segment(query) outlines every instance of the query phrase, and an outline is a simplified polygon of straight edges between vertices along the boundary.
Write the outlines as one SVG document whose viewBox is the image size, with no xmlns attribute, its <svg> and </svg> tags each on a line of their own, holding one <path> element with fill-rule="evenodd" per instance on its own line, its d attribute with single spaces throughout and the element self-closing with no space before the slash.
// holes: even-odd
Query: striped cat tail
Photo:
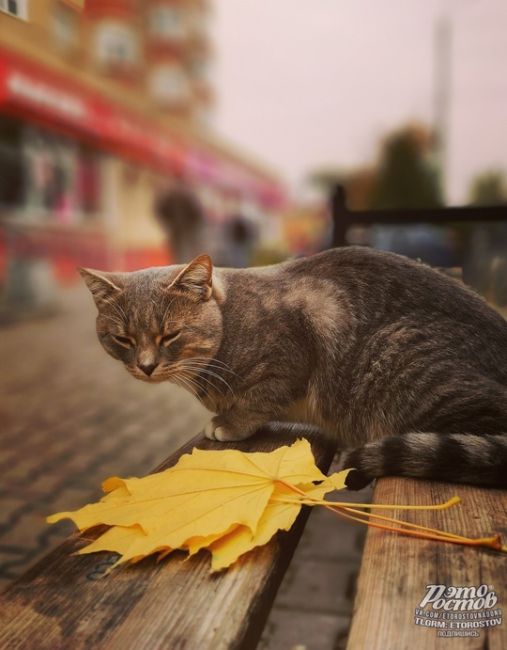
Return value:
<svg viewBox="0 0 507 650">
<path fill-rule="evenodd" d="M 426 432 L 414 432 L 401 435 L 386 437 L 345 453 L 343 464 L 344 468 L 356 468 L 349 475 L 346 482 L 348 489 L 360 489 L 376 478 L 384 476 L 401 476 L 502 488 L 507 488 L 507 434 L 490 435 L 454 434 L 441 434 Z"/>
</svg>

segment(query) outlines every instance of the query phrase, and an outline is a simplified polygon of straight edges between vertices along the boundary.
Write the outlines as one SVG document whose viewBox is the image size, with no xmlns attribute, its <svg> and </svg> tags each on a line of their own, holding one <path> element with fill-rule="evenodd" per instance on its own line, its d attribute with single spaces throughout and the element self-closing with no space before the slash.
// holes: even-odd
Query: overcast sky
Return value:
<svg viewBox="0 0 507 650">
<path fill-rule="evenodd" d="M 507 0 L 214 0 L 213 33 L 215 44 L 214 82 L 217 91 L 216 124 L 221 133 L 275 167 L 294 186 L 309 170 L 327 165 L 349 167 L 373 159 L 380 135 L 412 119 L 430 123 L 434 112 L 433 71 L 434 24 L 441 15 L 449 15 L 452 25 L 452 79 L 449 116 L 448 196 L 453 203 L 465 199 L 470 177 L 487 168 L 507 168 Z"/>
</svg>

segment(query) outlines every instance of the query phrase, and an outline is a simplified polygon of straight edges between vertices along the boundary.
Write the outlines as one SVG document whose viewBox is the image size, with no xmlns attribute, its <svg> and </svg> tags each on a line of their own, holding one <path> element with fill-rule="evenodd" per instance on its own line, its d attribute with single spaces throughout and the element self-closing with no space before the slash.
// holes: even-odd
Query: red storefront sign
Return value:
<svg viewBox="0 0 507 650">
<path fill-rule="evenodd" d="M 0 106 L 4 111 L 36 122 L 43 123 L 75 136 L 91 139 L 101 148 L 119 150 L 126 155 L 174 172 L 181 172 L 184 158 L 183 145 L 175 138 L 171 138 L 155 129 L 144 119 L 110 102 L 106 98 L 65 76 L 4 49 L 0 49 Z"/>
<path fill-rule="evenodd" d="M 254 196 L 264 204 L 274 206 L 283 201 L 283 195 L 278 185 L 258 177 L 248 170 L 221 158 L 200 146 L 195 146 L 157 130 L 145 119 L 111 102 L 107 98 L 66 76 L 0 47 L 0 111 L 12 114 L 34 122 L 44 124 L 73 136 L 92 141 L 99 148 L 110 150 L 155 166 L 163 171 L 175 174 L 185 174 L 196 180 Z"/>
</svg>

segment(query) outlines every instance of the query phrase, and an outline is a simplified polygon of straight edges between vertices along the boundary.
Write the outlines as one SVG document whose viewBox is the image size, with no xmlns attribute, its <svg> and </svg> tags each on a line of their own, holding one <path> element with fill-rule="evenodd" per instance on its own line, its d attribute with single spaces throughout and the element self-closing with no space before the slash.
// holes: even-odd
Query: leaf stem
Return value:
<svg viewBox="0 0 507 650">
<path fill-rule="evenodd" d="M 321 505 L 338 515 L 372 527 L 424 539 L 473 546 L 484 546 L 505 552 L 506 547 L 502 545 L 500 535 L 485 538 L 470 538 L 415 524 L 394 518 L 361 511 L 344 502 L 330 502 L 325 500 L 313 499 L 306 494 L 303 490 L 278 478 L 278 482 L 305 498 L 298 500 L 305 505 Z M 449 508 L 461 502 L 458 497 L 454 497 L 444 503 L 431 506 L 399 506 L 376 504 L 377 506 L 391 509 L 438 510 Z M 373 519 L 384 521 L 397 525 L 384 525 L 370 520 Z M 369 508 L 371 504 L 351 504 L 355 506 Z"/>
</svg>

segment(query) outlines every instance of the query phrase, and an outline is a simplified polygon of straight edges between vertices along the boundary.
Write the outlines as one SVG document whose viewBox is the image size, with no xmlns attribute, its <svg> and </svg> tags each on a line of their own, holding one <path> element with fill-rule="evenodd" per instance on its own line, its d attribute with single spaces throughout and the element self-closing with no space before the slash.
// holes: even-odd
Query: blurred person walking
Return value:
<svg viewBox="0 0 507 650">
<path fill-rule="evenodd" d="M 155 202 L 155 214 L 170 242 L 174 263 L 186 263 L 205 250 L 204 239 L 205 216 L 201 204 L 193 192 L 184 185 L 179 185 L 161 194 Z"/>
<path fill-rule="evenodd" d="M 241 268 L 245 268 L 251 264 L 253 252 L 258 238 L 255 226 L 245 217 L 241 213 L 230 215 L 223 227 L 224 245 L 221 254 L 221 265 L 230 267 Z"/>
</svg>

